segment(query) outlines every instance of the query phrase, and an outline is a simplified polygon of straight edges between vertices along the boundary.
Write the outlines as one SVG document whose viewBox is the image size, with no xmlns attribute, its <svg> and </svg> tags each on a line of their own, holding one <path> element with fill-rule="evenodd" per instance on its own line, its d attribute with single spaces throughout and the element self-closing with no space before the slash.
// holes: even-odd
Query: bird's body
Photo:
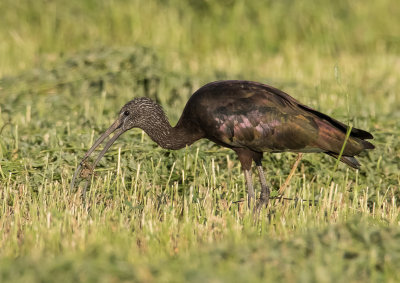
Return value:
<svg viewBox="0 0 400 283">
<path fill-rule="evenodd" d="M 257 152 L 324 152 L 330 154 L 339 154 L 343 145 L 347 129 L 346 125 L 328 116 L 302 104 L 287 94 L 275 88 L 260 83 L 245 81 L 224 81 L 209 83 L 196 91 L 189 100 L 178 123 L 176 128 L 199 129 L 204 133 L 204 137 L 209 139 L 220 145 L 231 148 L 245 148 Z M 365 148 L 373 148 L 372 144 L 364 140 L 373 136 L 365 131 L 353 128 L 343 153 L 343 157 L 351 157 L 358 154 Z"/>
<path fill-rule="evenodd" d="M 99 139 L 82 160 L 81 165 L 98 145 L 112 132 L 118 130 L 100 155 L 96 163 L 119 135 L 131 128 L 138 127 L 142 129 L 156 142 L 161 146 L 168 149 L 178 149 L 191 144 L 200 138 L 206 138 L 222 146 L 233 149 L 238 155 L 244 171 L 249 191 L 249 201 L 254 197 L 254 193 L 250 171 L 252 160 L 257 164 L 261 185 L 261 203 L 268 202 L 269 192 L 261 165 L 262 152 L 323 152 L 338 158 L 346 138 L 347 126 L 342 123 L 299 102 L 287 94 L 277 89 L 264 84 L 247 81 L 218 81 L 207 84 L 195 92 L 188 101 L 176 126 L 172 128 L 160 106 L 147 98 L 138 98 L 129 102 L 121 109 L 119 119 Z M 354 157 L 365 149 L 374 149 L 373 145 L 364 139 L 374 138 L 371 134 L 360 129 L 352 128 L 341 157 L 341 161 L 354 168 L 361 166 Z"/>
</svg>

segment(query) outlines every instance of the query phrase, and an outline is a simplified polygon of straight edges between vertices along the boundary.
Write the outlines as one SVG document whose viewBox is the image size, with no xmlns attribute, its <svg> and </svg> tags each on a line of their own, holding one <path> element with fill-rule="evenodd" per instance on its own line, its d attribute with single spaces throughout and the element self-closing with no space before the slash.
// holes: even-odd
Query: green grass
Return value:
<svg viewBox="0 0 400 283">
<path fill-rule="evenodd" d="M 398 139 L 400 132 L 400 37 L 400 9 L 396 1 L 256 1 L 226 0 L 215 3 L 208 1 L 21 1 L 2 0 L 0 6 L 0 40 L 0 282 L 100 281 L 185 282 L 263 282 L 267 281 L 302 282 L 398 282 L 400 263 L 400 143 Z M 147 96 L 161 102 L 173 125 L 177 121 L 190 94 L 203 84 L 216 79 L 252 79 L 279 87 L 305 103 L 356 127 L 368 130 L 374 134 L 376 149 L 361 156 L 362 170 L 355 171 L 340 163 L 336 170 L 334 159 L 316 154 L 305 154 L 284 195 L 290 199 L 283 202 L 273 201 L 258 219 L 254 219 L 242 200 L 246 194 L 241 168 L 233 152 L 205 140 L 179 151 L 169 151 L 159 148 L 140 130 L 133 130 L 123 135 L 101 161 L 85 203 L 80 197 L 80 193 L 69 189 L 74 169 L 95 138 L 111 124 L 123 104 L 134 97 Z M 263 164 L 274 195 L 289 173 L 296 156 L 288 154 L 265 155 Z"/>
</svg>

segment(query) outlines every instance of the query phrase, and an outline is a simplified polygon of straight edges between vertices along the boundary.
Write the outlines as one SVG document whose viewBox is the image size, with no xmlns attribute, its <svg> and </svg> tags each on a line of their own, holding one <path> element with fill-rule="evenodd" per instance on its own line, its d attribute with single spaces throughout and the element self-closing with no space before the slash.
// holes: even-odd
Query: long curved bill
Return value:
<svg viewBox="0 0 400 283">
<path fill-rule="evenodd" d="M 110 140 L 108 141 L 103 149 L 100 153 L 96 160 L 91 168 L 94 170 L 95 167 L 107 151 L 119 136 L 124 133 L 124 131 L 121 126 L 122 126 L 122 121 L 119 120 L 121 119 L 117 119 L 95 142 L 91 148 L 86 152 L 84 158 L 83 158 L 75 171 L 71 184 L 71 189 L 74 188 L 75 181 L 78 175 L 86 161 L 89 157 L 102 142 L 109 136 L 113 133 L 115 133 L 114 134 Z"/>
</svg>

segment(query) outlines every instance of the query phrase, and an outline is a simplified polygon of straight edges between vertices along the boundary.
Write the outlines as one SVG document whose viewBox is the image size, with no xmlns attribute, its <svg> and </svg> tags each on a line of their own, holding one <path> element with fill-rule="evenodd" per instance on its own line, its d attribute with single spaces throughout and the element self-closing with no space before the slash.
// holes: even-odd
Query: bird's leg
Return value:
<svg viewBox="0 0 400 283">
<path fill-rule="evenodd" d="M 248 204 L 249 208 L 252 207 L 252 202 L 255 198 L 254 188 L 253 186 L 251 174 L 251 167 L 254 157 L 254 152 L 248 149 L 244 148 L 233 148 L 233 149 L 237 154 L 239 158 L 246 181 L 246 183 L 248 191 Z"/>
<path fill-rule="evenodd" d="M 262 207 L 264 204 L 266 208 L 268 205 L 270 193 L 270 190 L 266 182 L 265 176 L 264 173 L 263 168 L 261 165 L 257 164 L 257 168 L 260 180 L 261 188 L 260 198 L 256 208 L 258 212 Z"/>
<path fill-rule="evenodd" d="M 259 200 L 257 204 L 256 209 L 258 212 L 262 207 L 263 205 L 267 206 L 269 201 L 270 191 L 266 181 L 262 165 L 262 153 L 260 152 L 254 152 L 253 155 L 253 159 L 256 164 L 260 181 L 261 187 L 260 199 Z"/>
<path fill-rule="evenodd" d="M 246 183 L 248 190 L 248 204 L 249 208 L 251 207 L 253 200 L 254 202 L 255 196 L 254 188 L 253 186 L 251 173 L 251 169 L 249 170 L 245 170 L 247 169 L 243 170 L 246 182 Z"/>
</svg>

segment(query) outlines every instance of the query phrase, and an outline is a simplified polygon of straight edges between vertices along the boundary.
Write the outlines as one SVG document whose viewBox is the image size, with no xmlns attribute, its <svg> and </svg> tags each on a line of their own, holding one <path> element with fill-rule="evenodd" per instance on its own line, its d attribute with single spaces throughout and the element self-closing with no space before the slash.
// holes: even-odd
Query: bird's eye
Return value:
<svg viewBox="0 0 400 283">
<path fill-rule="evenodd" d="M 125 112 L 124 110 L 124 114 L 125 116 L 129 116 L 130 113 L 127 109 Z"/>
</svg>

